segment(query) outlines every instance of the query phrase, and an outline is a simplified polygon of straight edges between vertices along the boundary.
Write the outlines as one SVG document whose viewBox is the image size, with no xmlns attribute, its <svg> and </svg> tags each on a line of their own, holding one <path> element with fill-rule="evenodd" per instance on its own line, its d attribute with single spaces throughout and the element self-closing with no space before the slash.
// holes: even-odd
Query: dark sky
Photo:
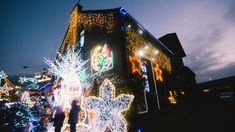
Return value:
<svg viewBox="0 0 235 132">
<path fill-rule="evenodd" d="M 81 3 L 85 10 L 114 8 L 122 6 L 148 30 L 157 38 L 169 33 L 176 32 L 187 55 L 184 59 L 185 64 L 191 68 L 197 75 L 197 81 L 199 82 L 235 75 L 235 0 L 82 0 Z M 0 71 L 3 70 L 8 74 L 28 73 L 41 70 L 46 65 L 43 58 L 46 57 L 53 59 L 54 58 L 64 36 L 68 25 L 69 17 L 69 13 L 77 2 L 77 0 L 0 0 Z M 32 67 L 27 69 L 22 68 L 24 65 Z"/>
</svg>

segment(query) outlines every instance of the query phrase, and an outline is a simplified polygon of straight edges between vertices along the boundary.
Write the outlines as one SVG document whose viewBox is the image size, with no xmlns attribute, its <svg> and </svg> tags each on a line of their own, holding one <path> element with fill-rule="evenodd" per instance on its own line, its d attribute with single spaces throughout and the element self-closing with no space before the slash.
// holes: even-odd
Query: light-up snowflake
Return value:
<svg viewBox="0 0 235 132">
<path fill-rule="evenodd" d="M 121 112 L 126 111 L 134 98 L 134 96 L 132 95 L 126 94 L 122 94 L 116 97 L 115 96 L 115 88 L 111 81 L 107 79 L 105 79 L 101 85 L 99 89 L 99 97 L 97 97 L 91 96 L 84 99 L 83 102 L 82 106 L 87 110 L 95 114 L 94 118 L 91 121 L 91 131 L 102 132 L 108 127 L 109 127 L 111 131 L 118 132 L 122 132 L 127 131 L 126 127 L 127 123 Z"/>
<path fill-rule="evenodd" d="M 64 55 L 58 53 L 58 59 L 54 62 L 49 59 L 46 59 L 45 57 L 45 61 L 50 67 L 50 71 L 54 74 L 60 78 L 62 78 L 61 84 L 61 88 L 54 91 L 55 99 L 55 103 L 58 105 L 63 105 L 66 107 L 70 107 L 71 101 L 82 95 L 82 93 L 86 87 L 87 83 L 86 80 L 83 79 L 87 77 L 81 77 L 81 75 L 84 75 L 84 70 L 85 70 L 84 66 L 88 61 L 89 60 L 84 61 L 81 56 L 80 52 L 75 53 L 69 49 L 67 49 L 67 53 Z"/>
</svg>

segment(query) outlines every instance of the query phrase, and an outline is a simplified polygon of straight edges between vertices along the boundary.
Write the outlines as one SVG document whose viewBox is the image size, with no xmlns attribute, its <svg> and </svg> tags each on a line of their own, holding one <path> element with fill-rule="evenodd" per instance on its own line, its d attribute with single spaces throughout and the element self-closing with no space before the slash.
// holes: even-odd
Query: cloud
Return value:
<svg viewBox="0 0 235 132">
<path fill-rule="evenodd" d="M 208 33 L 200 33 L 197 35 L 193 36 L 189 42 L 192 45 L 187 56 L 184 60 L 186 65 L 187 65 L 198 75 L 202 72 L 209 70 L 214 67 L 216 66 L 220 66 L 221 64 L 221 60 L 220 62 L 219 58 L 222 58 L 224 54 L 220 52 L 218 52 L 216 46 L 222 41 L 221 37 L 222 38 L 224 32 L 225 31 L 221 28 L 216 27 L 216 28 L 212 30 Z"/>
<path fill-rule="evenodd" d="M 199 82 L 203 82 L 208 81 L 209 78 L 212 78 L 213 80 L 225 77 L 234 76 L 235 74 L 235 63 L 231 63 L 227 65 L 225 65 L 227 66 L 222 69 L 216 70 L 212 70 L 204 71 L 206 72 L 202 73 L 198 76 L 201 76 L 196 78 L 198 79 L 197 81 Z"/>
</svg>

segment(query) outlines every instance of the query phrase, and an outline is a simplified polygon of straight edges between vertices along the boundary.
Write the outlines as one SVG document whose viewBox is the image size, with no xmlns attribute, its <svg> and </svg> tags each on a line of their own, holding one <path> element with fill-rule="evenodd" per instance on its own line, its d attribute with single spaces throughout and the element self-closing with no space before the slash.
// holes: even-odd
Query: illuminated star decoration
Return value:
<svg viewBox="0 0 235 132">
<path fill-rule="evenodd" d="M 106 44 L 102 47 L 100 46 L 96 47 L 93 51 L 92 49 L 91 56 L 91 62 L 92 70 L 96 71 L 97 72 L 101 72 L 106 71 L 112 68 L 113 66 L 113 60 L 112 51 L 107 46 L 107 44 Z"/>
<path fill-rule="evenodd" d="M 132 74 L 137 73 L 140 75 L 142 75 L 142 71 L 141 73 L 142 69 L 141 70 L 142 66 L 142 63 L 140 59 L 139 58 L 135 52 L 133 55 L 134 56 L 129 56 L 129 61 L 131 62 L 131 66 Z"/>
<path fill-rule="evenodd" d="M 87 110 L 96 114 L 91 122 L 91 126 L 94 131 L 98 130 L 102 132 L 108 127 L 109 127 L 111 131 L 118 132 L 122 132 L 127 131 L 126 127 L 127 123 L 125 119 L 122 115 L 121 112 L 128 110 L 129 107 L 134 97 L 133 95 L 125 94 L 120 94 L 119 96 L 115 97 L 115 88 L 111 81 L 107 79 L 105 79 L 101 85 L 99 89 L 99 97 L 91 96 L 84 99 L 82 106 Z"/>
<path fill-rule="evenodd" d="M 1 95 L 2 93 L 8 96 L 9 96 L 9 91 L 13 89 L 12 87 L 8 87 L 6 82 L 3 86 L 4 87 L 0 87 L 0 91 Z M 0 95 L 0 97 L 1 97 L 1 96 Z"/>
<path fill-rule="evenodd" d="M 89 60 L 83 61 L 82 56 L 79 51 L 75 53 L 75 52 L 68 48 L 66 54 L 62 55 L 63 54 L 58 53 L 58 59 L 54 61 L 45 58 L 45 63 L 46 63 L 50 66 L 49 70 L 59 78 L 62 78 L 61 84 L 61 88 L 55 91 L 55 98 L 56 102 L 55 103 L 59 105 L 64 105 L 65 107 L 69 107 L 72 105 L 70 105 L 72 101 L 73 100 L 82 95 L 82 93 L 86 87 L 87 84 L 88 86 L 87 80 L 84 80 L 84 78 L 79 78 L 84 74 L 85 70 L 84 66 L 88 61 Z"/>
<path fill-rule="evenodd" d="M 162 74 L 162 70 L 160 69 L 158 64 L 154 64 L 153 67 L 155 75 L 155 79 L 161 81 L 162 83 L 163 79 Z"/>
</svg>

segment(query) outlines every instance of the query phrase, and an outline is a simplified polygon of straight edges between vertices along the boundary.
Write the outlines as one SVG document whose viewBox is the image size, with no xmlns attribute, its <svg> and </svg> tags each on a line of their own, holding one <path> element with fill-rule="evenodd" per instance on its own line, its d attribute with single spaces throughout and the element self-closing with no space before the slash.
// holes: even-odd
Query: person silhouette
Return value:
<svg viewBox="0 0 235 132">
<path fill-rule="evenodd" d="M 65 117 L 65 112 L 64 114 L 63 108 L 64 107 L 60 106 L 59 107 L 58 106 L 55 114 L 53 127 L 54 125 L 55 129 L 55 132 L 61 132 L 61 128 L 62 128 Z"/>
<path fill-rule="evenodd" d="M 71 104 L 71 109 L 69 115 L 68 123 L 70 124 L 70 132 L 76 132 L 76 125 L 78 122 L 78 115 L 80 111 L 80 105 L 77 105 L 77 101 L 75 100 L 73 100 Z"/>
</svg>

